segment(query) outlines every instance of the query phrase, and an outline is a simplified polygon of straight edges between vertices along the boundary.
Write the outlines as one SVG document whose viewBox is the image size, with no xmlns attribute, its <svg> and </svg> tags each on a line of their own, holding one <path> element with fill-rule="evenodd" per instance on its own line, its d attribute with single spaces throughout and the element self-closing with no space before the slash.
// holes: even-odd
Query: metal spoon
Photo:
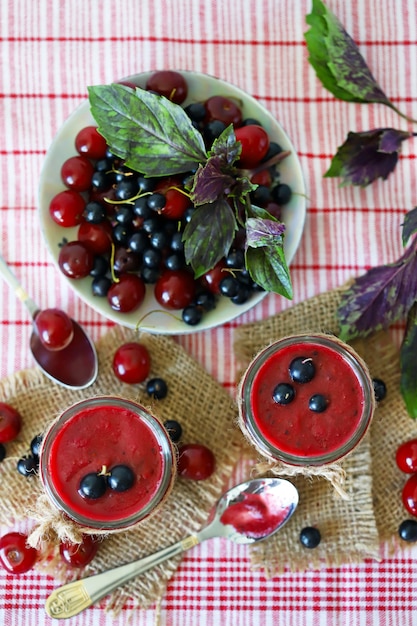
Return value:
<svg viewBox="0 0 417 626">
<path fill-rule="evenodd" d="M 69 389 L 84 389 L 91 385 L 96 379 L 98 372 L 98 360 L 96 350 L 92 341 L 78 323 L 73 320 L 74 335 L 69 345 L 61 350 L 55 352 L 47 349 L 40 340 L 36 331 L 32 332 L 30 340 L 30 349 L 38 365 L 49 379 Z M 25 291 L 7 264 L 4 258 L 0 254 L 0 274 L 14 291 L 16 295 L 25 305 L 29 311 L 33 320 L 40 309 Z"/>
<path fill-rule="evenodd" d="M 298 504 L 298 491 L 289 481 L 277 478 L 259 478 L 237 485 L 225 493 L 218 502 L 214 514 L 207 524 L 197 533 L 187 536 L 182 540 L 155 553 L 135 561 L 95 575 L 66 584 L 54 590 L 47 600 L 45 607 L 47 614 L 52 618 L 65 619 L 78 614 L 124 583 L 175 556 L 191 548 L 208 539 L 218 537 L 226 537 L 239 544 L 250 544 L 270 537 L 284 525 L 292 515 Z"/>
</svg>

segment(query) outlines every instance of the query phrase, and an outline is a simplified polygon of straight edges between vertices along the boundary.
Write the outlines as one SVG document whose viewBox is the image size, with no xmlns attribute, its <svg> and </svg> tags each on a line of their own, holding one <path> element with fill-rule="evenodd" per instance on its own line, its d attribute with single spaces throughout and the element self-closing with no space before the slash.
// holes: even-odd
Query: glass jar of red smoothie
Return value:
<svg viewBox="0 0 417 626">
<path fill-rule="evenodd" d="M 366 365 L 353 349 L 333 336 L 321 334 L 305 334 L 282 338 L 259 353 L 249 366 L 242 379 L 239 389 L 239 424 L 245 436 L 264 457 L 294 466 L 319 466 L 335 462 L 343 458 L 355 448 L 363 438 L 371 422 L 375 406 L 375 397 L 372 380 Z"/>
<path fill-rule="evenodd" d="M 117 397 L 101 396 L 81 401 L 66 409 L 50 427 L 45 434 L 40 453 L 40 475 L 47 495 L 53 505 L 82 527 L 104 531 L 119 531 L 133 526 L 150 515 L 164 503 L 173 485 L 176 467 L 174 450 L 168 434 L 160 422 L 142 406 L 132 401 Z"/>
</svg>

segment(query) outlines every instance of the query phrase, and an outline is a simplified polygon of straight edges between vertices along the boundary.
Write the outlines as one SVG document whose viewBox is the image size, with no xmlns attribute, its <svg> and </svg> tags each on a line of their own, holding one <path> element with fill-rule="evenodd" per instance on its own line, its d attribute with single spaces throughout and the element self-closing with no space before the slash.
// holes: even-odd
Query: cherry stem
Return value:
<svg viewBox="0 0 417 626">
<path fill-rule="evenodd" d="M 146 318 L 155 313 L 161 313 L 167 315 L 168 315 L 177 321 L 178 321 L 182 322 L 183 320 L 172 313 L 168 311 L 160 309 L 156 309 L 149 311 L 138 320 L 135 327 L 136 332 L 140 332 L 140 329 L 141 325 Z"/>
</svg>

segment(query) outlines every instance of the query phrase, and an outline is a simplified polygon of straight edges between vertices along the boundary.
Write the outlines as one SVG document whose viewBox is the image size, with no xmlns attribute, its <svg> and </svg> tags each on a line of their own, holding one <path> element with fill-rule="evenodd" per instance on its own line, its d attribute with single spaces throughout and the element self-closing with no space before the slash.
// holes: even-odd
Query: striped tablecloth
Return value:
<svg viewBox="0 0 417 626">
<path fill-rule="evenodd" d="M 298 152 L 307 185 L 309 201 L 304 235 L 291 267 L 294 289 L 294 303 L 339 285 L 373 265 L 394 261 L 402 251 L 400 226 L 405 213 L 417 203 L 416 142 L 405 142 L 395 174 L 365 189 L 340 187 L 337 179 L 322 179 L 333 155 L 350 130 L 359 131 L 378 127 L 413 128 L 386 106 L 342 103 L 322 88 L 307 60 L 305 16 L 311 9 L 309 0 L 231 0 L 222 3 L 209 0 L 139 0 L 127 3 L 89 0 L 2 0 L 0 7 L 0 161 L 0 200 L 1 252 L 41 307 L 56 305 L 69 312 L 97 339 L 112 325 L 77 298 L 54 268 L 40 231 L 37 209 L 38 182 L 46 150 L 63 121 L 86 96 L 86 85 L 108 82 L 136 72 L 165 68 L 193 69 L 216 75 L 248 91 L 272 112 L 288 132 Z M 381 545 L 381 559 L 299 574 L 289 572 L 267 582 L 260 573 L 251 573 L 247 550 L 220 539 L 201 546 L 188 553 L 166 593 L 159 617 L 161 624 L 172 626 L 220 625 L 224 626 L 349 624 L 410 626 L 417 623 L 417 549 L 391 556 Z M 328 0 L 328 5 L 354 38 L 383 90 L 402 111 L 417 118 L 417 3 L 413 0 Z M 241 323 L 258 320 L 288 307 L 291 303 L 271 294 L 261 304 L 225 327 L 180 338 L 181 344 L 222 384 L 233 392 L 236 370 L 232 347 L 233 330 Z M 45 599 L 55 586 L 53 580 L 33 572 L 13 578 L 0 569 L 0 625 L 51 625 L 43 610 Z M 5 285 L 0 300 L 0 378 L 34 365 L 27 347 L 31 324 L 26 311 Z M 96 607 L 69 622 L 84 626 L 156 624 L 156 609 L 130 612 L 128 605 L 115 620 Z"/>
</svg>

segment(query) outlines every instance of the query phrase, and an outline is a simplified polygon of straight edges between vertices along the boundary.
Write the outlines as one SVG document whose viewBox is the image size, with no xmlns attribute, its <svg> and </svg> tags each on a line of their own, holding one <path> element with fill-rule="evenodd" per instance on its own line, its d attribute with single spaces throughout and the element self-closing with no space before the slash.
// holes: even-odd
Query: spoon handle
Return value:
<svg viewBox="0 0 417 626">
<path fill-rule="evenodd" d="M 25 291 L 15 275 L 13 273 L 3 257 L 0 254 L 0 274 L 9 285 L 14 291 L 16 296 L 25 304 L 33 318 L 35 314 L 40 308 L 36 304 Z"/>
<path fill-rule="evenodd" d="M 195 535 L 190 535 L 182 540 L 155 553 L 135 561 L 89 577 L 72 582 L 55 589 L 46 601 L 45 610 L 49 616 L 58 619 L 65 619 L 78 614 L 124 583 L 169 559 L 187 550 L 200 543 L 200 538 Z"/>
</svg>

